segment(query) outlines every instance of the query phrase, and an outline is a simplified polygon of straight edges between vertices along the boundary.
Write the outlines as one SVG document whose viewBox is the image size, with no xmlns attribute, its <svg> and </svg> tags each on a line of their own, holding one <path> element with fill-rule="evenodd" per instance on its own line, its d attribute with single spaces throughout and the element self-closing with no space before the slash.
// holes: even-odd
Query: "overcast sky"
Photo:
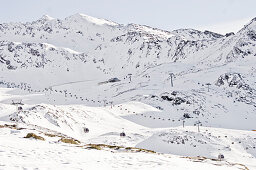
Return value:
<svg viewBox="0 0 256 170">
<path fill-rule="evenodd" d="M 19 21 L 23 22 L 36 20 L 46 13 L 52 17 L 63 19 L 68 16 L 72 15 L 76 13 L 81 13 L 92 16 L 111 20 L 122 24 L 133 23 L 147 25 L 171 31 L 172 30 L 182 28 L 193 28 L 203 30 L 205 29 L 221 33 L 231 32 L 232 31 L 236 32 L 253 18 L 256 17 L 256 0 L 1 0 L 0 11 L 0 23 L 15 21 Z"/>
</svg>

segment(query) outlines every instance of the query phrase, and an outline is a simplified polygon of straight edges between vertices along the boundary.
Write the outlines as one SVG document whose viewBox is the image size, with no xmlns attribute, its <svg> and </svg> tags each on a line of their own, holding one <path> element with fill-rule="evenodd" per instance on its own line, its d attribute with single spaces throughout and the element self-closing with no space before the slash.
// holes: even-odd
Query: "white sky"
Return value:
<svg viewBox="0 0 256 170">
<path fill-rule="evenodd" d="M 20 21 L 22 22 L 35 20 L 41 17 L 42 15 L 47 14 L 55 18 L 60 18 L 62 19 L 76 13 L 83 13 L 91 16 L 108 19 L 123 24 L 134 23 L 146 25 L 170 31 L 175 29 L 184 28 L 191 28 L 203 30 L 208 30 L 220 33 L 235 32 L 240 29 L 253 18 L 256 17 L 256 0 L 1 0 L 0 11 L 0 23 L 15 21 Z"/>
<path fill-rule="evenodd" d="M 236 32 L 240 30 L 245 24 L 249 23 L 252 18 L 252 17 L 248 18 L 240 19 L 237 20 L 225 22 L 223 22 L 212 24 L 200 26 L 196 26 L 195 28 L 202 31 L 206 30 L 210 30 L 218 33 L 224 34 L 230 32 Z"/>
</svg>

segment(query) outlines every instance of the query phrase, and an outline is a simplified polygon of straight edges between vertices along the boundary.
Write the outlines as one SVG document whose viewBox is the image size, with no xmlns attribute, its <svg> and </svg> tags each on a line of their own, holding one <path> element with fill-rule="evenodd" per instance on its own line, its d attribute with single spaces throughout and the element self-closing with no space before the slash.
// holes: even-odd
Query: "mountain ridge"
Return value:
<svg viewBox="0 0 256 170">
<path fill-rule="evenodd" d="M 8 83 L 15 82 L 16 86 L 22 83 L 26 83 L 32 88 L 43 90 L 57 84 L 66 84 L 70 82 L 77 82 L 85 81 L 85 89 L 78 83 L 76 89 L 67 86 L 68 90 L 95 98 L 105 98 L 109 100 L 114 100 L 118 103 L 133 100 L 141 100 L 146 103 L 163 109 L 165 113 L 181 106 L 173 107 L 167 103 L 162 104 L 152 98 L 143 97 L 144 95 L 157 96 L 159 101 L 172 100 L 176 103 L 185 103 L 176 114 L 181 116 L 186 113 L 194 114 L 199 110 L 211 115 L 214 111 L 207 106 L 207 101 L 212 99 L 207 96 L 206 92 L 200 92 L 207 82 L 211 84 L 217 99 L 221 93 L 224 99 L 230 93 L 234 93 L 232 102 L 239 101 L 244 104 L 249 105 L 250 109 L 254 110 L 255 90 L 249 91 L 238 89 L 230 88 L 215 85 L 216 81 L 225 74 L 232 77 L 233 72 L 241 74 L 246 80 L 251 89 L 255 89 L 253 67 L 256 54 L 255 45 L 255 34 L 254 19 L 236 34 L 225 36 L 207 31 L 203 32 L 191 29 L 179 29 L 171 32 L 136 24 L 129 24 L 125 26 L 113 23 L 106 25 L 109 21 L 91 18 L 85 15 L 76 14 L 63 20 L 53 19 L 47 16 L 43 17 L 46 21 L 42 23 L 33 22 L 28 24 L 0 24 L 0 62 L 2 82 Z M 174 73 L 177 77 L 178 87 L 170 87 L 170 73 Z M 101 84 L 113 78 L 119 78 L 120 82 Z M 171 96 L 171 91 L 178 91 L 178 98 Z M 218 110 L 217 105 L 221 104 L 216 101 L 210 101 L 215 103 L 212 107 Z M 132 75 L 134 82 L 130 82 L 128 75 Z M 186 82 L 191 83 L 191 87 L 184 84 Z M 228 123 L 228 127 L 236 127 Z M 220 114 L 226 110 L 220 109 Z M 217 72 L 212 74 L 212 69 Z M 253 124 L 248 124 L 248 129 Z M 96 20 L 99 24 L 93 24 Z M 209 77 L 204 77 L 207 75 L 214 75 Z M 92 82 L 86 85 L 86 81 Z M 185 100 L 186 96 L 189 101 Z"/>
</svg>

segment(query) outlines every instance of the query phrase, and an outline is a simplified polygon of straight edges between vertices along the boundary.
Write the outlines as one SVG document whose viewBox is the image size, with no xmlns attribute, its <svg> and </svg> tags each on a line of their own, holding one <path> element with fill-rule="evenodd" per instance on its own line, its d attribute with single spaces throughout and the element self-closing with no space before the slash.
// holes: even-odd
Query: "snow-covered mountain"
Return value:
<svg viewBox="0 0 256 170">
<path fill-rule="evenodd" d="M 192 29 L 182 29 L 171 31 L 167 31 L 136 24 L 123 25 L 110 21 L 96 18 L 82 14 L 76 14 L 62 20 L 44 16 L 36 21 L 24 23 L 6 23 L 0 24 L 0 85 L 1 89 L 0 107 L 2 111 L 0 115 L 0 120 L 19 122 L 23 125 L 34 125 L 50 129 L 80 140 L 86 143 L 102 143 L 113 145 L 135 146 L 165 153 L 171 153 L 186 156 L 202 156 L 213 157 L 217 155 L 218 149 L 230 155 L 232 161 L 237 161 L 239 157 L 232 157 L 233 154 L 246 154 L 250 161 L 255 160 L 255 134 L 247 131 L 255 130 L 256 114 L 256 22 L 255 18 L 236 33 L 229 33 L 222 35 L 208 31 L 200 31 Z M 201 125 L 216 133 L 216 128 L 227 128 L 213 136 L 192 131 L 194 125 Z M 227 148 L 226 140 L 217 137 L 227 133 L 228 129 L 235 129 L 227 143 L 245 140 L 241 145 Z M 9 106 L 10 103 L 22 100 L 24 104 L 23 111 L 17 112 L 14 106 Z M 118 133 L 123 128 L 130 133 L 129 138 L 120 140 Z M 177 149 L 175 144 L 180 143 L 185 140 L 189 143 L 188 150 Z M 168 128 L 176 128 L 183 125 L 190 126 L 188 132 L 179 128 L 172 131 Z M 87 135 L 82 131 L 85 126 L 95 130 Z M 203 145 L 207 143 L 200 152 L 193 147 L 198 144 Z M 246 140 L 239 137 L 240 133 L 249 136 Z M 256 164 L 246 163 L 251 167 L 256 168 Z M 203 141 L 193 140 L 201 137 Z M 154 142 L 162 146 L 153 146 Z M 232 151 L 238 147 L 239 152 Z"/>
</svg>

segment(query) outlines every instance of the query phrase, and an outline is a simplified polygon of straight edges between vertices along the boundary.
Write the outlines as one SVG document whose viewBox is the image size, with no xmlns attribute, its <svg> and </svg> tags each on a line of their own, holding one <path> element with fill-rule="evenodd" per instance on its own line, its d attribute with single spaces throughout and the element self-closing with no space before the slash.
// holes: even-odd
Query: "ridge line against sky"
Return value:
<svg viewBox="0 0 256 170">
<path fill-rule="evenodd" d="M 62 19 L 67 17 L 76 13 L 81 13 L 95 17 L 110 20 L 122 24 L 134 23 L 153 27 L 170 31 L 183 28 L 191 28 L 201 30 L 208 30 L 219 33 L 224 34 L 228 32 L 236 32 L 249 22 L 252 18 L 256 17 L 256 12 L 255 8 L 256 4 L 256 0 L 175 0 L 9 0 L 1 3 L 0 10 L 0 23 L 9 22 L 23 22 L 36 20 L 46 14 L 52 17 Z"/>
</svg>

